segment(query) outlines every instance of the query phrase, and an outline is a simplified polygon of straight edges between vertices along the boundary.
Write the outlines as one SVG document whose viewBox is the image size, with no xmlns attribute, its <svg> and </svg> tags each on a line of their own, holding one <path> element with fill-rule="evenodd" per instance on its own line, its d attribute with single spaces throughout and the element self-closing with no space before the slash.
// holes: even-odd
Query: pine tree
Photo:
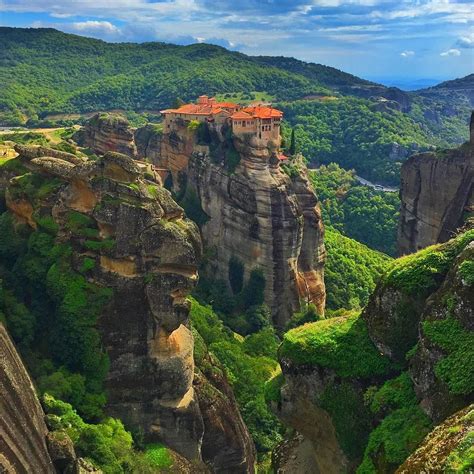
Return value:
<svg viewBox="0 0 474 474">
<path fill-rule="evenodd" d="M 289 149 L 289 153 L 291 156 L 295 154 L 296 152 L 296 145 L 295 130 L 296 129 L 292 128 L 290 144 Z"/>
</svg>

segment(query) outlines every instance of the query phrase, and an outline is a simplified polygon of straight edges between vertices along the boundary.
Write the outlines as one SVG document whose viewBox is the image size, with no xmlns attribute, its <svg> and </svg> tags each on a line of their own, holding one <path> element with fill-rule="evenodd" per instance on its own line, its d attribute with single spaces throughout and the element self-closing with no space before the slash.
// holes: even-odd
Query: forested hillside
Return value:
<svg viewBox="0 0 474 474">
<path fill-rule="evenodd" d="M 283 109 L 290 124 L 296 127 L 298 145 L 309 161 L 316 164 L 334 161 L 346 167 L 353 167 L 363 176 L 377 181 L 398 184 L 400 164 L 413 152 L 435 146 L 445 146 L 465 140 L 473 78 L 469 76 L 462 80 L 462 88 L 455 82 L 446 84 L 435 92 L 409 93 L 372 83 L 330 67 L 282 57 L 251 57 L 216 46 L 204 44 L 183 46 L 161 43 L 113 43 L 67 34 L 51 29 L 0 28 L 0 84 L 0 125 L 50 125 L 81 119 L 81 115 L 99 110 L 123 110 L 129 114 L 140 112 L 157 121 L 159 109 L 172 105 L 178 97 L 188 102 L 203 93 L 247 100 L 273 100 Z"/>
</svg>

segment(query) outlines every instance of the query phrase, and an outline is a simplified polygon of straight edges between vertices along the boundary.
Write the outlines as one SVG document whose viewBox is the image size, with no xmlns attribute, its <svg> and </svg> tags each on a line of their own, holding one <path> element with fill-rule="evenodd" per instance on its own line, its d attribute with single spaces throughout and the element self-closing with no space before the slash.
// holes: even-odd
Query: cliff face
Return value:
<svg viewBox="0 0 474 474">
<path fill-rule="evenodd" d="M 48 431 L 44 421 L 44 414 L 38 400 L 31 380 L 17 351 L 3 325 L 0 322 L 0 471 L 8 473 L 21 472 L 54 473 L 55 471 L 47 448 L 46 439 Z"/>
<path fill-rule="evenodd" d="M 82 129 L 75 133 L 73 139 L 82 147 L 89 148 L 97 154 L 103 154 L 109 151 L 119 152 L 131 157 L 137 156 L 137 151 L 134 140 L 134 134 L 127 120 L 123 117 L 119 115 L 107 113 L 98 113 L 88 121 Z"/>
<path fill-rule="evenodd" d="M 310 443 L 320 472 L 338 472 L 353 471 L 360 465 L 360 472 L 392 473 L 413 452 L 433 426 L 472 402 L 474 382 L 472 347 L 474 340 L 473 286 L 474 230 L 466 230 L 454 239 L 395 261 L 381 280 L 362 314 L 351 314 L 301 326 L 286 333 L 279 352 L 283 378 L 272 381 L 276 389 L 267 399 L 284 423 L 294 428 Z M 425 466 L 431 465 L 425 455 Z M 404 468 L 399 472 L 413 472 Z"/>
<path fill-rule="evenodd" d="M 274 149 L 261 145 L 255 139 L 243 140 L 238 138 L 226 139 L 216 134 L 209 146 L 198 144 L 195 131 L 184 129 L 179 133 L 165 133 L 162 140 L 160 165 L 170 170 L 177 193 L 185 193 L 185 199 L 196 199 L 201 210 L 200 225 L 205 248 L 212 250 L 213 256 L 206 271 L 211 276 L 229 283 L 229 262 L 234 258 L 243 265 L 245 282 L 254 268 L 262 269 L 265 280 L 265 302 L 270 308 L 274 323 L 282 328 L 293 313 L 299 309 L 301 301 L 314 303 L 321 315 L 324 311 L 325 295 L 323 272 L 325 253 L 323 242 L 323 227 L 318 200 L 305 174 L 304 165 L 292 179 L 280 169 Z M 229 165 L 230 156 L 234 165 Z"/>
<path fill-rule="evenodd" d="M 411 253 L 432 244 L 448 240 L 462 223 L 468 213 L 472 213 L 474 209 L 473 184 L 474 178 L 474 136 L 470 142 L 463 145 L 457 149 L 434 153 L 424 153 L 413 156 L 404 163 L 401 170 L 401 210 L 398 237 L 398 245 L 400 254 Z"/>
<path fill-rule="evenodd" d="M 88 282 L 107 291 L 107 302 L 102 308 L 96 325 L 110 362 L 105 381 L 107 396 L 106 413 L 122 420 L 129 427 L 143 432 L 146 440 L 162 442 L 191 461 L 207 461 L 218 471 L 222 462 L 234 472 L 252 472 L 254 463 L 253 444 L 242 420 L 232 394 L 224 391 L 228 387 L 224 374 L 219 381 L 225 394 L 225 403 L 211 407 L 203 405 L 194 388 L 193 336 L 189 328 L 189 304 L 186 297 L 197 281 L 197 266 L 201 253 L 201 239 L 196 225 L 185 217 L 182 209 L 173 200 L 170 193 L 141 168 L 132 158 L 111 151 L 95 161 L 41 147 L 17 145 L 18 163 L 33 175 L 41 177 L 43 194 L 24 187 L 21 179 L 12 179 L 6 191 L 7 206 L 16 221 L 35 229 L 46 224 L 56 237 L 56 242 L 67 246 L 72 271 L 85 276 Z M 220 439 L 225 420 L 239 433 L 227 447 L 228 458 L 217 459 L 210 440 Z"/>
</svg>

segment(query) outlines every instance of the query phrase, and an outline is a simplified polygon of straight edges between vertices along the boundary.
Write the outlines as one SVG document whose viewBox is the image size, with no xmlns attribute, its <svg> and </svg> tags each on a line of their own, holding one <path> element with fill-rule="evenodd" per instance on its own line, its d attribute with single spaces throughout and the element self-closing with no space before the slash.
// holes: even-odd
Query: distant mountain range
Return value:
<svg viewBox="0 0 474 474">
<path fill-rule="evenodd" d="M 251 99 L 262 97 L 277 103 L 286 111 L 290 124 L 300 128 L 301 149 L 313 163 L 341 160 L 339 155 L 348 153 L 358 157 L 341 164 L 353 166 L 366 177 L 394 183 L 398 180 L 397 169 L 408 153 L 434 145 L 445 146 L 463 141 L 467 136 L 467 121 L 474 102 L 474 75 L 469 76 L 415 92 L 407 92 L 365 80 L 331 67 L 301 61 L 293 58 L 261 56 L 253 57 L 212 45 L 198 44 L 183 46 L 161 43 L 112 43 L 63 33 L 53 29 L 28 29 L 1 27 L 0 32 L 0 125 L 38 124 L 45 119 L 77 118 L 73 114 L 83 114 L 100 110 L 147 111 L 156 115 L 159 110 L 172 104 L 178 98 L 189 101 L 204 93 Z M 354 116 L 358 124 L 351 136 L 326 137 L 327 144 L 321 141 L 321 131 L 329 128 L 339 133 L 354 126 Z M 315 127 L 301 126 L 311 117 L 318 117 L 319 123 Z M 368 142 L 351 143 L 354 133 Z M 384 163 L 382 171 L 370 172 L 374 167 L 373 160 L 377 161 L 375 168 Z M 388 134 L 387 124 L 397 124 Z M 371 150 L 377 142 L 377 151 Z M 351 116 L 351 123 L 344 123 Z M 342 147 L 348 141 L 352 145 Z"/>
</svg>

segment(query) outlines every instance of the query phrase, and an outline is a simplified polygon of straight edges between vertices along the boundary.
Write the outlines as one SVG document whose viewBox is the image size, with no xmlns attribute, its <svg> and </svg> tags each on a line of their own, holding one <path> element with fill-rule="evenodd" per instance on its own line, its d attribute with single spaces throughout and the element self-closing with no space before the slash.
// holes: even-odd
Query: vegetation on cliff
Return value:
<svg viewBox="0 0 474 474">
<path fill-rule="evenodd" d="M 390 362 L 378 352 L 369 337 L 365 323 L 358 312 L 354 312 L 347 315 L 309 323 L 291 330 L 285 333 L 279 352 L 281 358 L 288 358 L 295 364 L 301 364 L 320 365 L 333 370 L 341 377 L 347 377 L 351 376 L 365 378 L 387 373 L 390 368 Z"/>
<path fill-rule="evenodd" d="M 124 427 L 120 419 L 108 418 L 97 424 L 90 424 L 84 421 L 76 412 L 70 404 L 56 399 L 50 395 L 45 394 L 42 401 L 46 414 L 46 422 L 54 438 L 65 443 L 68 437 L 71 440 L 77 455 L 83 457 L 106 474 L 118 474 L 128 472 L 153 473 L 172 467 L 173 459 L 170 453 L 165 447 L 156 444 L 146 446 L 142 452 L 135 450 L 132 436 Z"/>
<path fill-rule="evenodd" d="M 239 404 L 242 416 L 251 434 L 257 449 L 261 453 L 269 452 L 282 438 L 283 429 L 276 417 L 269 409 L 265 402 L 265 382 L 270 378 L 277 368 L 276 353 L 278 344 L 278 340 L 272 328 L 268 327 L 263 329 L 244 338 L 234 333 L 222 323 L 211 307 L 202 305 L 192 298 L 191 320 L 192 325 L 199 335 L 196 339 L 195 358 L 198 368 L 202 361 L 202 356 L 206 350 L 210 351 L 219 361 L 223 367 Z"/>
<path fill-rule="evenodd" d="M 335 310 L 342 308 L 351 309 L 362 308 L 367 302 L 379 278 L 392 260 L 382 253 L 372 250 L 366 246 L 344 235 L 329 226 L 325 230 L 325 243 L 327 254 L 327 258 L 325 266 L 325 279 L 327 300 L 326 305 L 328 309 Z"/>
<path fill-rule="evenodd" d="M 380 472 L 393 472 L 413 453 L 433 427 L 433 421 L 442 416 L 436 411 L 440 405 L 448 416 L 472 396 L 473 378 L 473 339 L 465 320 L 471 314 L 468 301 L 460 301 L 458 296 L 469 290 L 469 264 L 473 249 L 467 245 L 474 240 L 473 230 L 467 230 L 448 242 L 427 248 L 415 254 L 395 260 L 387 269 L 361 318 L 356 313 L 300 326 L 285 333 L 279 353 L 285 377 L 291 378 L 294 370 L 301 366 L 306 372 L 314 365 L 315 376 L 321 384 L 313 402 L 330 415 L 340 445 L 352 465 L 358 466 L 357 474 L 374 474 Z M 456 440 L 456 450 L 450 440 L 449 458 L 443 447 L 444 465 L 461 466 L 459 473 L 472 464 L 472 457 L 469 453 L 469 439 L 465 436 Z M 269 399 L 278 400 L 278 390 L 284 382 L 275 379 L 269 387 Z"/>
<path fill-rule="evenodd" d="M 43 392 L 48 392 L 72 404 L 88 419 L 99 419 L 102 415 L 102 408 L 106 401 L 102 385 L 108 366 L 108 360 L 102 348 L 99 334 L 95 327 L 97 317 L 110 296 L 111 291 L 88 282 L 82 275 L 71 268 L 72 248 L 67 244 L 56 244 L 51 231 L 38 230 L 32 232 L 25 226 L 15 226 L 11 214 L 5 211 L 0 217 L 0 252 L 3 295 L 1 299 L 2 311 L 7 327 L 25 359 L 32 374 L 38 381 L 38 387 Z"/>
<path fill-rule="evenodd" d="M 334 163 L 323 165 L 315 170 L 310 170 L 309 176 L 321 202 L 325 226 L 331 226 L 347 236 L 360 242 L 371 248 L 392 256 L 396 255 L 396 241 L 400 202 L 397 193 L 378 191 L 358 183 L 353 170 L 349 171 Z"/>
</svg>

